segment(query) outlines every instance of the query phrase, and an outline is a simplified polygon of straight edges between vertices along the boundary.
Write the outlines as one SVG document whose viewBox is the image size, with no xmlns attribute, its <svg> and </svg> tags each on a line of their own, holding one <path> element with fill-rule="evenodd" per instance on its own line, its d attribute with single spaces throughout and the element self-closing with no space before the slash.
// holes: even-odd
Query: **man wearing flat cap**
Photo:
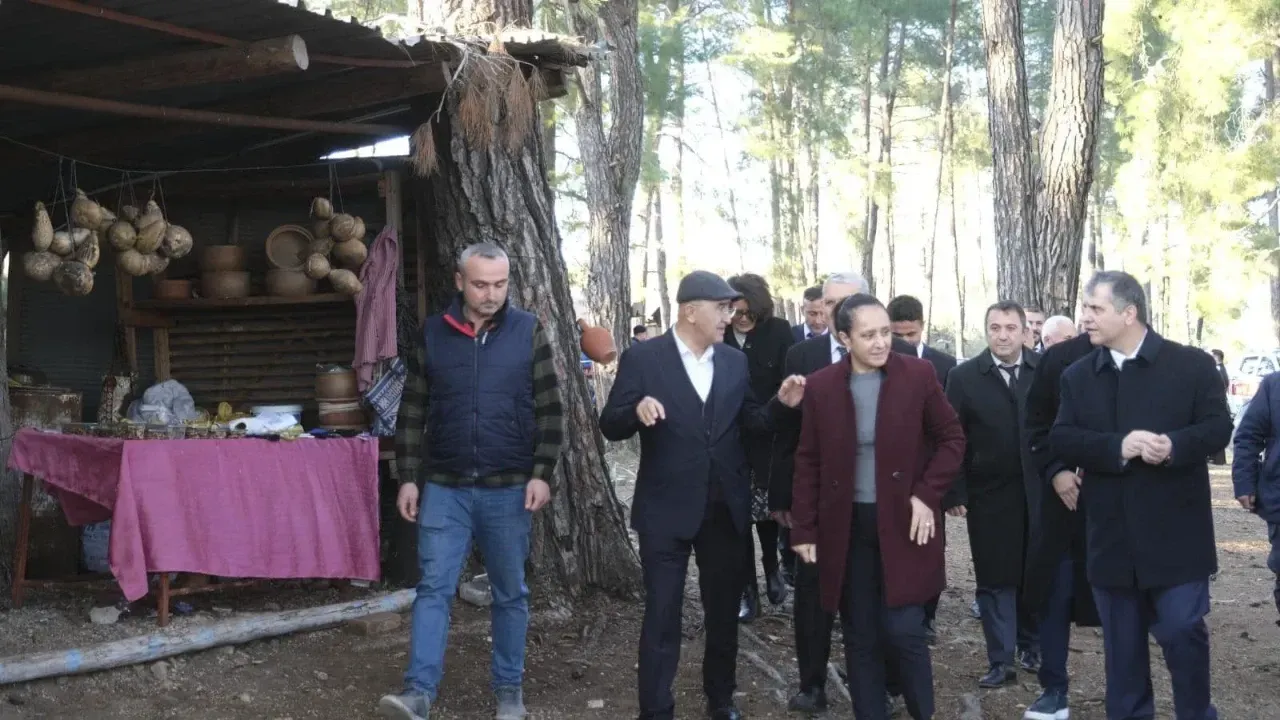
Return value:
<svg viewBox="0 0 1280 720">
<path fill-rule="evenodd" d="M 734 706 L 741 554 L 750 520 L 750 484 L 742 435 L 746 432 L 769 432 L 779 404 L 795 408 L 803 397 L 804 379 L 798 375 L 785 379 L 776 396 L 762 403 L 751 394 L 745 354 L 721 343 L 738 294 L 720 276 L 697 270 L 683 278 L 677 291 L 678 316 L 672 330 L 650 341 L 632 345 L 621 357 L 612 391 L 600 419 L 601 432 L 611 441 L 621 441 L 640 433 L 641 453 L 630 524 L 638 534 L 645 592 L 645 611 L 640 638 L 638 684 L 641 720 L 674 718 L 675 704 L 672 689 L 680 654 L 683 595 L 689 556 L 695 554 L 706 630 L 703 676 L 708 716 L 714 720 L 736 720 L 743 716 Z"/>
</svg>

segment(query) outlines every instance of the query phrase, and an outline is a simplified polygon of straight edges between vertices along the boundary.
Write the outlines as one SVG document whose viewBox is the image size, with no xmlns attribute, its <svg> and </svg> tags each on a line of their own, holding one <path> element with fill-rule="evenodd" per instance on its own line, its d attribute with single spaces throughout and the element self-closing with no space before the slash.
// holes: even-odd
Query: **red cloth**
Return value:
<svg viewBox="0 0 1280 720">
<path fill-rule="evenodd" d="M 56 493 L 72 526 L 112 519 L 109 555 L 111 569 L 126 597 L 132 601 L 148 594 L 147 572 L 189 572 L 236 578 L 327 578 L 377 580 L 380 574 L 377 440 L 370 438 L 278 441 L 252 439 L 129 441 L 62 435 L 24 429 L 15 436 L 9 467 L 42 478 L 51 492 Z"/>
<path fill-rule="evenodd" d="M 399 255 L 397 235 L 394 227 L 387 225 L 370 246 L 368 258 L 362 267 L 359 276 L 364 289 L 355 297 L 357 318 L 355 355 L 353 361 L 359 391 L 363 393 L 372 385 L 374 368 L 379 361 L 397 357 L 396 295 Z"/>
<path fill-rule="evenodd" d="M 944 542 L 940 503 L 960 468 L 965 452 L 965 436 L 956 414 L 943 394 L 931 362 L 890 352 L 880 390 L 875 432 L 875 457 L 878 536 L 884 576 L 884 603 L 891 608 L 927 603 L 945 586 Z M 791 543 L 816 545 L 822 607 L 831 613 L 838 609 L 845 574 L 853 510 L 857 438 L 855 411 L 849 386 L 851 367 L 847 361 L 830 365 L 806 378 L 799 443 L 794 458 Z M 909 538 L 912 495 L 934 510 L 936 535 L 922 547 Z"/>
</svg>

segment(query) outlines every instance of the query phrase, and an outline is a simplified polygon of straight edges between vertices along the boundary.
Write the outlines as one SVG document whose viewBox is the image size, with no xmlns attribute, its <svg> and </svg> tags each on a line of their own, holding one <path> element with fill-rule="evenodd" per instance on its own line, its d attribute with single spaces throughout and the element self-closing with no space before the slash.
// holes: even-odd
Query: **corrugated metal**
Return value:
<svg viewBox="0 0 1280 720">
<path fill-rule="evenodd" d="M 17 331 L 9 336 L 17 342 L 16 364 L 35 368 L 46 374 L 49 383 L 83 393 L 83 409 L 87 418 L 95 418 L 100 400 L 102 380 L 110 365 L 114 347 L 117 316 L 115 297 L 115 272 L 112 262 L 105 254 L 97 269 L 93 291 L 86 297 L 71 297 L 61 294 L 51 283 L 38 283 L 25 277 L 19 281 L 16 301 L 21 303 Z M 13 270 L 22 272 L 15 263 Z"/>
</svg>

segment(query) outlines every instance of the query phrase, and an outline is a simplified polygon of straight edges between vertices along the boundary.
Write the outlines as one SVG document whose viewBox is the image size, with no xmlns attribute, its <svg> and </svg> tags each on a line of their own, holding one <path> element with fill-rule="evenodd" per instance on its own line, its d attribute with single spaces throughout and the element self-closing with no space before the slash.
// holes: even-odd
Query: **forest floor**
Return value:
<svg viewBox="0 0 1280 720">
<path fill-rule="evenodd" d="M 196 653 L 153 664 L 0 688 L 0 718 L 182 718 L 239 720 L 324 718 L 338 720 L 373 717 L 378 696 L 398 688 L 409 648 L 406 628 L 382 635 L 358 636 L 339 628 Z M 1226 469 L 1214 469 L 1213 486 L 1221 571 L 1212 589 L 1213 692 L 1222 717 L 1238 719 L 1280 718 L 1280 632 L 1271 598 L 1271 576 L 1265 568 L 1266 544 L 1263 523 L 1237 508 Z M 530 629 L 525 692 L 531 720 L 635 718 L 635 655 L 641 604 L 591 597 L 566 618 L 536 612 Z M 975 681 L 985 668 L 981 628 L 968 612 L 974 584 L 964 528 L 955 521 L 949 527 L 948 559 L 950 584 L 939 613 L 939 641 L 933 652 L 939 720 L 959 717 L 962 695 L 976 694 L 989 720 L 1017 720 L 1038 691 L 1034 676 L 1024 674 L 1018 687 L 978 692 Z M 36 594 L 23 609 L 0 614 L 0 656 L 71 647 L 155 631 L 154 621 L 140 617 L 105 626 L 88 624 L 87 613 L 93 601 L 84 596 Z M 787 718 L 782 702 L 795 686 L 793 643 L 789 602 L 754 622 L 744 636 L 739 665 L 739 704 L 749 718 Z M 456 602 L 446 672 L 435 718 L 472 720 L 493 717 L 488 686 L 489 646 L 488 612 Z M 197 613 L 176 619 L 173 627 L 182 628 L 234 614 L 337 602 L 337 592 L 294 583 L 233 595 L 196 596 Z M 1100 633 L 1091 629 L 1075 630 L 1072 642 L 1072 717 L 1076 720 L 1102 720 L 1104 683 Z M 691 571 L 681 670 L 675 685 L 679 717 L 702 717 L 700 666 L 702 641 L 696 587 Z M 1153 643 L 1158 718 L 1172 718 L 1168 679 Z M 629 501 L 631 465 L 623 459 L 616 463 L 619 495 Z M 830 717 L 850 717 L 848 704 L 837 700 Z M 832 657 L 843 657 L 836 637 Z"/>
</svg>

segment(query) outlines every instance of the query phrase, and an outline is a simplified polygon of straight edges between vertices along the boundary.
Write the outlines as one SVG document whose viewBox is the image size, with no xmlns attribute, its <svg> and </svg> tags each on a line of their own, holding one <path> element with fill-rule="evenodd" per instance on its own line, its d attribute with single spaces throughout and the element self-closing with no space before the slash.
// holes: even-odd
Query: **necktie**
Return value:
<svg viewBox="0 0 1280 720">
<path fill-rule="evenodd" d="M 1006 365 L 1002 364 L 998 367 L 1005 373 L 1007 385 L 1012 389 L 1016 388 L 1018 366 L 1014 365 Z"/>
<path fill-rule="evenodd" d="M 841 359 L 845 359 L 848 355 L 848 351 L 845 346 L 837 345 L 837 351 Z"/>
</svg>

